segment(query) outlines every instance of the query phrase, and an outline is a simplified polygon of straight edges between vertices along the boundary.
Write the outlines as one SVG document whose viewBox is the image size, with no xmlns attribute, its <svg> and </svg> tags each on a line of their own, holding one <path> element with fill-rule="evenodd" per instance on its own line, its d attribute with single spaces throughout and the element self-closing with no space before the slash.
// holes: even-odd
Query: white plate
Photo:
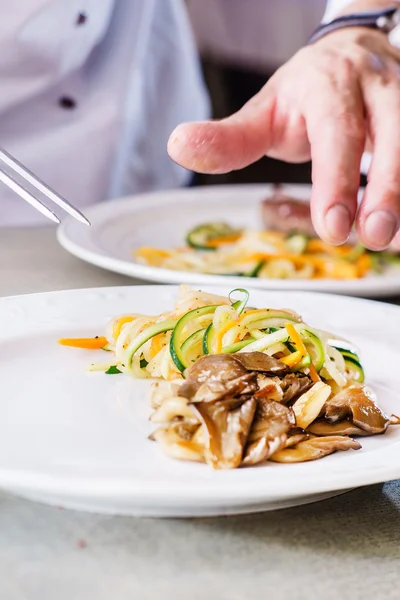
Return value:
<svg viewBox="0 0 400 600">
<path fill-rule="evenodd" d="M 57 346 L 58 337 L 102 334 L 109 318 L 120 313 L 141 311 L 155 314 L 173 306 L 177 290 L 170 286 L 138 286 L 75 291 L 6 298 L 0 300 L 0 487 L 23 496 L 56 505 L 106 513 L 157 516 L 182 516 L 213 515 L 268 510 L 316 500 L 350 488 L 384 481 L 400 477 L 400 428 L 393 427 L 387 435 L 362 439 L 362 450 L 336 454 L 319 461 L 295 465 L 271 464 L 225 472 L 213 471 L 207 465 L 176 461 L 165 456 L 157 444 L 148 440 L 148 381 L 138 381 L 127 376 L 85 372 L 85 366 L 100 354 Z M 325 327 L 349 338 L 360 347 L 369 381 L 378 394 L 380 405 L 389 412 L 400 412 L 398 376 L 400 353 L 398 342 L 400 307 L 343 297 L 302 293 L 256 291 L 252 292 L 251 303 L 258 306 L 290 307 L 300 312 L 307 321 L 316 326 Z M 227 293 L 229 288 L 217 289 L 217 293 Z"/>
<path fill-rule="evenodd" d="M 400 271 L 392 275 L 375 276 L 354 280 L 273 280 L 237 277 L 207 275 L 140 265 L 133 259 L 133 251 L 143 245 L 152 245 L 160 247 L 173 247 L 182 245 L 186 232 L 201 222 L 225 220 L 235 226 L 260 228 L 260 201 L 272 194 L 272 185 L 242 185 L 193 188 L 146 194 L 100 204 L 88 209 L 86 213 L 92 224 L 91 229 L 68 217 L 58 229 L 58 238 L 62 246 L 77 257 L 105 269 L 144 280 L 168 283 L 183 283 L 207 285 L 227 285 L 265 289 L 294 289 L 337 293 L 358 296 L 379 297 L 394 295 L 400 292 Z M 310 198 L 311 188 L 307 185 L 286 186 L 288 193 L 306 200 Z"/>
</svg>

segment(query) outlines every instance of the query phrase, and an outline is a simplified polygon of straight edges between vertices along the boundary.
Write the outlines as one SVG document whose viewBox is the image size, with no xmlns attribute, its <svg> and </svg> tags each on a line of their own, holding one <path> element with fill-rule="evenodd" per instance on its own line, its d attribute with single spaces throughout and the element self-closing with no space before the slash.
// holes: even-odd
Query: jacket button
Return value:
<svg viewBox="0 0 400 600">
<path fill-rule="evenodd" d="M 82 25 L 86 23 L 87 19 L 88 18 L 86 13 L 84 12 L 79 12 L 76 19 L 76 25 Z"/>
<path fill-rule="evenodd" d="M 59 99 L 59 104 L 62 108 L 69 109 L 74 109 L 76 106 L 76 102 L 73 98 L 65 96 L 64 96 Z"/>
</svg>

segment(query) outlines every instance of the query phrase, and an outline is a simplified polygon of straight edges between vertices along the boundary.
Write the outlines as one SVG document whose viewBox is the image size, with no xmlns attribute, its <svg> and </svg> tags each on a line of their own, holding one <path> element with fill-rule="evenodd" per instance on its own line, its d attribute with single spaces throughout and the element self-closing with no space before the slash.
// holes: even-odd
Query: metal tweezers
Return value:
<svg viewBox="0 0 400 600">
<path fill-rule="evenodd" d="M 76 208 L 41 180 L 17 160 L 3 149 L 0 149 L 0 161 L 9 167 L 14 173 L 18 175 L 39 192 L 80 222 L 90 226 L 90 221 Z M 35 196 L 15 179 L 11 174 L 7 172 L 0 166 L 0 181 L 6 185 L 28 203 L 45 216 L 56 223 L 60 223 L 59 217 L 41 200 Z"/>
</svg>

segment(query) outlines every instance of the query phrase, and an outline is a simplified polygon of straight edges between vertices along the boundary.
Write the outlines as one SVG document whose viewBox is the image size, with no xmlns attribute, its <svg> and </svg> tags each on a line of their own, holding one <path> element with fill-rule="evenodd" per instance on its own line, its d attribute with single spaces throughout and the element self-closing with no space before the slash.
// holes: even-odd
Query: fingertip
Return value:
<svg viewBox="0 0 400 600">
<path fill-rule="evenodd" d="M 187 169 L 201 173 L 207 173 L 214 174 L 226 172 L 226 146 L 223 142 L 223 133 L 220 121 L 205 121 L 199 122 L 185 123 L 178 125 L 172 133 L 168 141 L 167 148 L 167 152 L 172 160 Z"/>
<path fill-rule="evenodd" d="M 182 123 L 175 128 L 168 139 L 167 148 L 168 154 L 173 161 L 185 167 L 190 168 L 189 165 L 184 164 L 190 159 L 190 150 L 196 137 L 196 131 L 199 127 L 199 123 Z"/>
<path fill-rule="evenodd" d="M 324 221 L 326 234 L 331 244 L 338 245 L 346 242 L 349 236 L 351 230 L 353 219 L 347 206 L 343 204 L 337 204 L 333 206 L 326 212 Z"/>
<path fill-rule="evenodd" d="M 187 128 L 189 124 L 183 123 L 177 126 L 172 132 L 169 137 L 167 145 L 167 149 L 168 153 L 171 157 L 179 146 L 186 133 Z"/>
<path fill-rule="evenodd" d="M 390 210 L 382 209 L 372 210 L 368 215 L 363 215 L 358 219 L 357 226 L 357 231 L 360 239 L 365 246 L 371 250 L 376 251 L 381 251 L 388 248 L 392 241 L 396 240 L 399 224 L 397 217 Z"/>
<path fill-rule="evenodd" d="M 313 224 L 318 235 L 327 243 L 335 246 L 339 246 L 347 241 L 351 232 L 354 216 L 347 205 L 342 203 L 337 203 L 332 205 L 321 211 L 318 204 L 313 203 L 314 208 L 312 208 Z"/>
</svg>

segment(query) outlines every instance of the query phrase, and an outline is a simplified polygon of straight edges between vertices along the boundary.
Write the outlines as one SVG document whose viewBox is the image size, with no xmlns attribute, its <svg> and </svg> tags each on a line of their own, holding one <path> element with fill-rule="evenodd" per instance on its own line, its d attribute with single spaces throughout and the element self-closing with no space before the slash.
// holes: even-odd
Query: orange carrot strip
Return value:
<svg viewBox="0 0 400 600">
<path fill-rule="evenodd" d="M 94 338 L 61 338 L 58 342 L 60 345 L 78 348 L 87 349 L 100 349 L 108 343 L 106 337 L 96 337 Z"/>
<path fill-rule="evenodd" d="M 316 382 L 320 381 L 320 378 L 314 366 L 312 365 L 311 364 L 308 368 L 309 370 L 309 374 L 311 378 L 314 382 Z"/>
</svg>

